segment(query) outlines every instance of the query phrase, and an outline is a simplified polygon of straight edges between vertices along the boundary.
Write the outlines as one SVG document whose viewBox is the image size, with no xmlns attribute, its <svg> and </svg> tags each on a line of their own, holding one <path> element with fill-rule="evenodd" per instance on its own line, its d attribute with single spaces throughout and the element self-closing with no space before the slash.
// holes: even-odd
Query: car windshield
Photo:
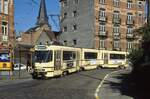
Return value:
<svg viewBox="0 0 150 99">
<path fill-rule="evenodd" d="M 9 53 L 0 53 L 0 62 L 9 62 L 10 61 L 10 57 Z"/>
<path fill-rule="evenodd" d="M 48 51 L 36 51 L 35 54 L 35 62 L 41 62 L 39 63 L 43 62 L 47 62 L 52 61 L 52 51 L 50 50 Z"/>
</svg>

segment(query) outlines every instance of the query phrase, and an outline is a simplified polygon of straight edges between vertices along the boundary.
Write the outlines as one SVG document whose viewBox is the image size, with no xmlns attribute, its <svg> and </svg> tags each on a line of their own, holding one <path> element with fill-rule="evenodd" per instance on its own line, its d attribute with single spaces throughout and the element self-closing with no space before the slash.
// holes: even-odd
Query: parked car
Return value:
<svg viewBox="0 0 150 99">
<path fill-rule="evenodd" d="M 14 65 L 14 70 L 19 70 L 19 66 L 20 68 L 20 70 L 24 70 L 28 67 L 26 65 L 18 63 L 17 63 L 15 64 Z"/>
</svg>

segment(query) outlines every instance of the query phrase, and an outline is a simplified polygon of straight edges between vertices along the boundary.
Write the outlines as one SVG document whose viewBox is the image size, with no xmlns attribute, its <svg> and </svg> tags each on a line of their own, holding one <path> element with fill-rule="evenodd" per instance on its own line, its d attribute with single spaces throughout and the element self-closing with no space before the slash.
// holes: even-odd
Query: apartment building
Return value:
<svg viewBox="0 0 150 99">
<path fill-rule="evenodd" d="M 139 43 L 138 38 L 137 36 L 133 34 L 133 30 L 137 29 L 145 24 L 145 0 L 61 0 L 61 25 L 62 33 L 61 38 L 66 45 L 71 46 L 90 48 L 102 49 L 113 50 L 120 50 L 125 51 L 130 50 L 135 47 Z"/>
<path fill-rule="evenodd" d="M 15 37 L 14 28 L 14 0 L 0 0 L 0 44 L 2 44 L 4 46 L 14 46 Z"/>
</svg>

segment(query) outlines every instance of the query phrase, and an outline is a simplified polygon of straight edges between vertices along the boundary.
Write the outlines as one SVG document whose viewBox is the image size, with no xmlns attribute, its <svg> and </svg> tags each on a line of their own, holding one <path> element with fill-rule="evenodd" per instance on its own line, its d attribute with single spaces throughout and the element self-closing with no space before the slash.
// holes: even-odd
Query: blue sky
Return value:
<svg viewBox="0 0 150 99">
<path fill-rule="evenodd" d="M 39 8 L 40 0 L 34 0 L 35 2 L 35 3 L 31 1 L 33 0 L 14 0 L 15 2 L 15 29 L 17 33 L 20 32 L 26 31 L 28 29 L 34 26 L 35 26 L 35 25 L 37 18 L 39 10 Z M 60 13 L 60 7 L 59 0 L 44 0 L 46 1 L 47 11 L 48 15 L 52 14 L 56 14 L 56 15 Z M 53 31 L 57 31 L 58 29 L 59 21 L 58 23 L 58 19 L 57 17 L 53 17 L 55 18 L 53 19 L 57 21 L 53 22 L 50 16 L 49 19 L 49 23 L 51 24 L 52 28 Z"/>
</svg>

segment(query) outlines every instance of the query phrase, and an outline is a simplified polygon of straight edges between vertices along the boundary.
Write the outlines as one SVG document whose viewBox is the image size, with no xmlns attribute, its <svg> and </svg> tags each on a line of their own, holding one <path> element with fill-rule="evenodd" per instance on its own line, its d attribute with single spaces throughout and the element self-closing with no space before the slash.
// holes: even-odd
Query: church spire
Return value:
<svg viewBox="0 0 150 99">
<path fill-rule="evenodd" d="M 37 18 L 37 22 L 36 25 L 42 25 L 46 24 L 49 25 L 48 20 L 48 18 L 46 8 L 45 0 L 41 0 L 39 11 L 39 14 Z"/>
</svg>

